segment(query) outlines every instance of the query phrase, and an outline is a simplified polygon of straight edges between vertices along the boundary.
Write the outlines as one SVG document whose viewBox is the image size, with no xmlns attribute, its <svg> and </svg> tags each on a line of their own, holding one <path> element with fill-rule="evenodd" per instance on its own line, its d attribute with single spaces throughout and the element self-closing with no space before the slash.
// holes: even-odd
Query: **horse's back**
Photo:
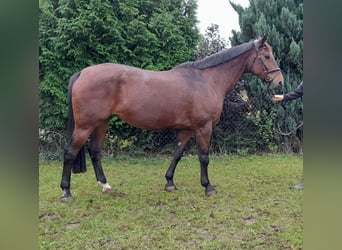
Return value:
<svg viewBox="0 0 342 250">
<path fill-rule="evenodd" d="M 200 76 L 193 77 L 185 70 L 174 69 L 166 71 L 151 71 L 125 65 L 109 63 L 105 63 L 88 67 L 83 70 L 74 88 L 76 102 L 82 103 L 83 108 L 87 105 L 87 117 L 98 117 L 102 119 L 109 118 L 112 114 L 117 115 L 130 124 L 138 128 L 151 129 L 170 129 L 175 128 L 188 129 L 192 127 L 194 122 L 205 117 L 210 117 L 202 112 L 212 112 L 212 108 L 208 104 L 216 97 L 209 97 L 208 86 Z"/>
</svg>

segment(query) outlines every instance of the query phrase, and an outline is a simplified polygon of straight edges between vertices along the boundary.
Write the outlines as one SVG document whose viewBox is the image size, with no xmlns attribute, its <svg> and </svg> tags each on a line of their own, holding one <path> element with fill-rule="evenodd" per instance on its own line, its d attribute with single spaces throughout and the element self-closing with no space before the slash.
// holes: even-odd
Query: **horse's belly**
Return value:
<svg viewBox="0 0 342 250">
<path fill-rule="evenodd" d="M 172 114 L 163 113 L 157 112 L 142 112 L 144 111 L 136 113 L 129 113 L 119 114 L 118 116 L 123 120 L 129 124 L 135 127 L 143 129 L 152 130 L 178 129 L 190 128 L 190 121 L 185 118 L 181 118 L 181 116 L 176 116 Z"/>
</svg>

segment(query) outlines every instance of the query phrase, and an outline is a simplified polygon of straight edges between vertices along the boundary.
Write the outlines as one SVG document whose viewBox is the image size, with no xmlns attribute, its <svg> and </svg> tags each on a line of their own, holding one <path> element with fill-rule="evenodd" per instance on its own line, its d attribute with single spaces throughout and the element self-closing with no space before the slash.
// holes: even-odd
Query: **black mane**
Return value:
<svg viewBox="0 0 342 250">
<path fill-rule="evenodd" d="M 226 62 L 233 59 L 246 52 L 252 48 L 254 47 L 253 42 L 244 43 L 233 47 L 232 48 L 226 49 L 197 61 L 191 62 L 193 61 L 183 63 L 177 66 L 178 67 L 190 67 L 198 69 L 203 69 L 215 66 Z"/>
</svg>

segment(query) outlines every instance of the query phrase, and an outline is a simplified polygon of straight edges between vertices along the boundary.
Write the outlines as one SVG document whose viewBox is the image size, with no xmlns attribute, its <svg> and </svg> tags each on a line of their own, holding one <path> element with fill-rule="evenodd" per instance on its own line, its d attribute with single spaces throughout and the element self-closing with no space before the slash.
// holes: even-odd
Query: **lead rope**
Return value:
<svg viewBox="0 0 342 250">
<path fill-rule="evenodd" d="M 299 128 L 303 126 L 303 121 L 301 121 L 297 127 L 291 131 L 286 133 L 281 131 L 280 128 L 279 124 L 277 122 L 277 129 L 273 130 L 280 135 L 287 136 L 291 135 L 292 134 L 298 130 Z"/>
<path fill-rule="evenodd" d="M 276 123 L 274 127 L 274 132 L 280 135 L 284 136 L 288 136 L 295 133 L 297 130 L 303 126 L 303 121 L 300 121 L 298 125 L 292 130 L 288 132 L 283 132 L 280 128 L 279 122 Z M 278 106 L 277 111 L 278 114 L 279 112 L 280 106 Z M 283 94 L 284 96 L 284 92 L 283 90 Z M 278 105 L 280 105 L 279 103 Z"/>
</svg>

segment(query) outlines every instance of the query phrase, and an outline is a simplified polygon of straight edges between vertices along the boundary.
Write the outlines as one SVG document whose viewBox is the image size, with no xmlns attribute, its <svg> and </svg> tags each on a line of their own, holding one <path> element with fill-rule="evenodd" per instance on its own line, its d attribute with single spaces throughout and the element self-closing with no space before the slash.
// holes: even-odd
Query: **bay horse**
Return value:
<svg viewBox="0 0 342 250">
<path fill-rule="evenodd" d="M 250 73 L 267 82 L 270 88 L 279 87 L 283 81 L 283 75 L 274 58 L 271 46 L 266 42 L 267 35 L 257 39 L 222 51 L 198 61 L 184 63 L 166 71 L 151 71 L 119 64 L 107 63 L 90 66 L 73 75 L 70 79 L 68 88 L 70 132 L 72 131 L 71 138 L 64 151 L 64 162 L 61 182 L 60 186 L 63 190 L 62 201 L 67 201 L 71 199 L 70 185 L 71 171 L 75 173 L 85 172 L 85 145 L 88 140 L 88 150 L 92 163 L 97 181 L 102 187 L 102 192 L 107 193 L 112 192 L 112 188 L 107 182 L 101 163 L 101 151 L 109 121 L 113 114 L 135 127 L 150 130 L 159 130 L 176 129 L 178 142 L 171 162 L 165 175 L 166 180 L 165 191 L 172 191 L 177 190 L 173 180 L 177 164 L 181 158 L 185 147 L 194 133 L 195 137 L 200 165 L 200 181 L 205 190 L 205 195 L 211 195 L 217 192 L 208 179 L 209 147 L 213 127 L 219 122 L 225 96 L 234 86 L 243 74 Z"/>
</svg>

